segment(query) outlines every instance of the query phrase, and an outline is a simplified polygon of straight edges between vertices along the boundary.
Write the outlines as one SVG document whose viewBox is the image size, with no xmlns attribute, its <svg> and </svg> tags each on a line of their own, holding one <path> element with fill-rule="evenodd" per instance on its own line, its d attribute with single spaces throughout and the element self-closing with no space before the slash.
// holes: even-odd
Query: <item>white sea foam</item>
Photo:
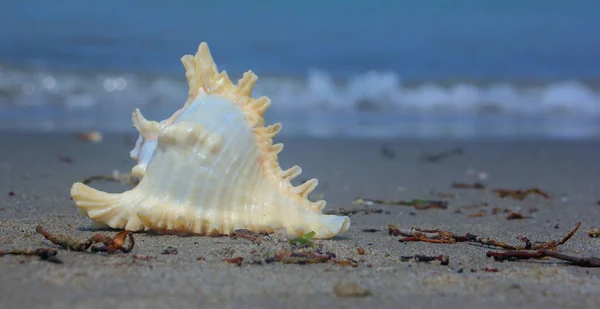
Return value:
<svg viewBox="0 0 600 309">
<path fill-rule="evenodd" d="M 408 86 L 404 85 L 397 74 L 390 72 L 369 72 L 341 81 L 336 81 L 324 70 L 311 70 L 304 79 L 294 78 L 259 77 L 254 96 L 268 95 L 273 102 L 269 113 L 291 120 L 291 127 L 316 135 L 357 134 L 380 136 L 400 131 L 412 121 L 424 121 L 435 118 L 436 126 L 427 128 L 416 124 L 413 129 L 422 132 L 441 130 L 440 134 L 454 131 L 456 135 L 476 134 L 482 122 L 491 127 L 490 119 L 536 119 L 551 123 L 545 128 L 559 134 L 572 134 L 567 126 L 560 129 L 559 123 L 579 122 L 597 123 L 600 118 L 600 91 L 578 81 L 564 81 L 531 86 L 507 82 L 486 85 L 464 82 L 446 85 L 434 81 Z M 130 74 L 52 72 L 0 69 L 0 117 L 3 121 L 2 127 L 12 126 L 21 119 L 20 128 L 43 122 L 46 129 L 59 127 L 76 129 L 86 125 L 106 125 L 116 129 L 130 129 L 130 111 L 139 106 L 145 113 L 158 118 L 167 116 L 184 102 L 187 96 L 187 84 L 183 78 L 177 78 Z M 361 123 L 386 124 L 370 130 L 362 127 Z M 454 123 L 450 129 L 441 124 L 440 119 Z M 504 125 L 498 123 L 496 131 Z M 232 80 L 237 80 L 237 76 L 230 76 Z M 404 124 L 397 123 L 401 118 Z"/>
</svg>

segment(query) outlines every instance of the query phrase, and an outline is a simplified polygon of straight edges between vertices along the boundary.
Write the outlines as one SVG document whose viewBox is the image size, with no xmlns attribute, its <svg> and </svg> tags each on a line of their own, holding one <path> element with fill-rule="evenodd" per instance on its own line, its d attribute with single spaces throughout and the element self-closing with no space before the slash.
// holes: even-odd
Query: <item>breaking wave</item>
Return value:
<svg viewBox="0 0 600 309">
<path fill-rule="evenodd" d="M 500 127 L 505 126 L 507 121 L 522 119 L 534 119 L 549 122 L 548 126 L 563 133 L 558 123 L 587 123 L 597 126 L 600 118 L 600 91 L 589 84 L 573 81 L 530 84 L 511 83 L 439 82 L 404 83 L 398 74 L 390 72 L 368 72 L 354 76 L 344 81 L 334 80 L 327 71 L 312 70 L 303 78 L 260 76 L 253 95 L 270 97 L 274 101 L 266 117 L 273 115 L 289 120 L 292 127 L 332 134 L 327 127 L 336 124 L 338 134 L 342 127 L 350 135 L 366 132 L 361 123 L 369 123 L 380 126 L 371 135 L 390 134 L 400 122 L 421 121 L 430 119 L 432 123 L 450 119 L 462 128 L 463 133 L 478 129 L 467 125 L 474 122 L 490 124 L 495 119 L 503 119 Z M 147 116 L 164 119 L 187 98 L 187 84 L 183 78 L 138 74 L 86 73 L 63 71 L 37 71 L 2 68 L 0 72 L 0 129 L 80 130 L 89 127 L 99 127 L 114 131 L 131 130 L 130 114 L 133 107 L 140 107 Z M 240 77 L 230 76 L 233 81 Z M 448 130 L 440 128 L 442 134 Z"/>
</svg>

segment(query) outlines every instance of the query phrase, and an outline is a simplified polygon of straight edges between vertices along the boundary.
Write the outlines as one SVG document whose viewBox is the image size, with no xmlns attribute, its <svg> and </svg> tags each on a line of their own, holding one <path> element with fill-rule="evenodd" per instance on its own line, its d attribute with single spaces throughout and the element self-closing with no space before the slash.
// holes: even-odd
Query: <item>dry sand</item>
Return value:
<svg viewBox="0 0 600 309">
<path fill-rule="evenodd" d="M 363 207 L 351 204 L 356 196 L 386 199 L 439 199 L 438 193 L 455 193 L 446 210 L 418 210 L 405 206 L 372 205 L 368 207 L 384 209 L 384 213 L 354 214 L 349 231 L 334 239 L 315 242 L 341 259 L 349 258 L 359 261 L 357 267 L 341 266 L 332 263 L 311 265 L 271 264 L 238 266 L 225 263 L 224 258 L 241 256 L 246 262 L 290 246 L 269 236 L 259 245 L 243 239 L 165 236 L 140 233 L 135 235 L 137 242 L 133 252 L 114 254 L 70 252 L 60 249 L 57 256 L 64 264 L 55 264 L 32 257 L 6 255 L 0 258 L 0 308 L 280 308 L 354 308 L 373 307 L 396 308 L 482 308 L 600 308 L 600 269 L 579 267 L 553 259 L 497 262 L 485 255 L 490 248 L 465 243 L 455 244 L 400 243 L 397 237 L 388 235 L 387 224 L 392 223 L 402 228 L 414 227 L 444 229 L 460 234 L 468 232 L 518 244 L 517 236 L 528 236 L 533 242 L 561 238 L 581 220 L 582 226 L 578 233 L 560 248 L 561 252 L 582 256 L 600 256 L 600 238 L 590 238 L 583 230 L 600 227 L 600 144 L 596 141 L 574 142 L 538 141 L 371 141 L 286 139 L 280 162 L 283 168 L 298 164 L 304 169 L 302 179 L 317 177 L 320 183 L 314 195 L 324 194 L 328 209 Z M 79 215 L 68 194 L 70 184 L 86 176 L 111 173 L 115 169 L 127 172 L 133 164 L 127 153 L 133 146 L 132 136 L 109 135 L 99 144 L 80 142 L 70 135 L 18 135 L 2 134 L 0 139 L 0 249 L 57 248 L 34 231 L 39 223 L 52 233 L 64 233 L 84 239 L 99 231 L 90 228 L 90 220 Z M 531 195 L 522 201 L 497 197 L 491 191 L 450 189 L 451 183 L 481 181 L 473 171 L 482 172 L 489 176 L 483 182 L 491 188 L 524 189 L 537 186 L 552 196 L 550 200 Z M 461 146 L 465 153 L 433 163 L 424 163 L 417 160 L 423 152 L 435 153 Z M 404 262 L 399 257 L 414 254 L 449 255 L 451 264 Z M 369 291 L 370 297 L 345 297 L 335 293 L 346 282 Z M 493 207 L 510 208 L 532 218 L 506 221 L 506 214 L 489 215 Z M 487 201 L 487 216 L 475 218 L 467 216 L 479 209 L 468 209 L 455 213 L 462 206 Z M 93 182 L 94 187 L 115 191 L 124 190 L 124 185 Z M 168 246 L 176 247 L 179 254 L 165 255 L 160 253 Z M 69 163 L 59 159 L 63 155 L 73 160 Z M 497 268 L 499 272 L 485 272 L 486 268 Z M 363 255 L 357 254 L 359 246 L 367 252 Z M 376 232 L 362 232 L 368 228 L 380 230 Z M 116 231 L 100 230 L 112 236 Z"/>
</svg>

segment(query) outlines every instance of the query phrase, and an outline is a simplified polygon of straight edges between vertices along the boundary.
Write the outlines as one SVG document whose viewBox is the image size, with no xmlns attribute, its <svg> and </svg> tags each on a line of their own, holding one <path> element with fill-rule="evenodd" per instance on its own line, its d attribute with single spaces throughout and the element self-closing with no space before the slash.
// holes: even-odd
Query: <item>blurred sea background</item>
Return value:
<svg viewBox="0 0 600 309">
<path fill-rule="evenodd" d="M 134 133 L 131 123 L 131 111 L 138 106 L 147 118 L 158 120 L 166 118 L 186 101 L 188 91 L 180 56 L 195 53 L 200 42 L 206 41 L 220 70 L 225 70 L 235 83 L 246 70 L 252 69 L 259 77 L 254 96 L 270 96 L 273 104 L 267 113 L 266 123 L 283 122 L 282 136 L 382 138 L 399 137 L 437 138 L 441 137 L 476 138 L 600 138 L 600 0 L 561 1 L 557 0 L 504 1 L 458 0 L 402 1 L 395 0 L 261 1 L 227 0 L 216 1 L 188 0 L 168 1 L 146 0 L 105 1 L 82 1 L 2 0 L 0 5 L 0 130 L 62 132 L 93 130 Z"/>
</svg>

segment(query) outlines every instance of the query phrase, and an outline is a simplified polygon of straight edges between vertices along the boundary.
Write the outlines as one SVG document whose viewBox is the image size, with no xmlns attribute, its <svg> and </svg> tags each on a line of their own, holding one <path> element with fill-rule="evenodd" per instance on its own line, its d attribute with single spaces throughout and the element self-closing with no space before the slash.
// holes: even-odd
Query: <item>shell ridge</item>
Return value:
<svg viewBox="0 0 600 309">
<path fill-rule="evenodd" d="M 225 220 L 227 212 L 231 213 L 230 209 L 226 207 L 220 207 L 214 214 L 215 220 L 211 221 L 216 224 L 219 222 L 223 225 L 221 229 L 225 231 Z M 210 201 L 209 202 L 215 205 L 221 205 L 222 188 L 224 187 L 230 190 L 235 186 L 233 184 L 228 186 L 219 186 L 217 194 L 213 194 L 214 200 Z M 237 138 L 243 131 L 237 129 L 232 135 L 227 136 L 227 140 L 223 146 L 223 149 L 228 149 Z M 225 159 L 230 159 L 224 156 L 217 156 L 213 166 L 219 166 L 221 162 Z M 216 169 L 212 168 L 207 178 L 211 180 L 211 176 L 215 174 Z M 226 123 L 225 119 L 221 124 L 221 128 Z M 210 227 L 213 229 L 219 227 L 214 225 Z M 203 189 L 204 193 L 206 190 L 206 185 Z M 228 206 L 231 207 L 231 205 L 224 204 L 224 206 Z M 234 182 L 238 179 L 242 177 L 237 177 Z M 231 114 L 228 118 L 232 118 Z"/>
<path fill-rule="evenodd" d="M 228 205 L 230 212 L 230 220 L 234 221 L 234 216 L 239 218 L 241 213 L 241 217 L 244 227 L 238 227 L 242 228 L 250 226 L 251 222 L 251 211 L 245 211 L 238 213 L 237 211 L 233 211 L 233 207 L 247 207 L 246 203 L 243 205 Z M 240 181 L 244 178 L 240 175 L 235 178 L 232 184 L 228 189 L 227 194 L 231 195 L 238 191 L 238 187 L 240 183 Z M 251 160 L 257 159 L 257 157 L 252 155 L 243 155 L 241 160 L 237 165 L 248 169 L 250 165 L 247 163 Z M 251 173 L 255 176 L 259 173 Z M 253 181 L 249 183 L 257 183 Z"/>
</svg>

